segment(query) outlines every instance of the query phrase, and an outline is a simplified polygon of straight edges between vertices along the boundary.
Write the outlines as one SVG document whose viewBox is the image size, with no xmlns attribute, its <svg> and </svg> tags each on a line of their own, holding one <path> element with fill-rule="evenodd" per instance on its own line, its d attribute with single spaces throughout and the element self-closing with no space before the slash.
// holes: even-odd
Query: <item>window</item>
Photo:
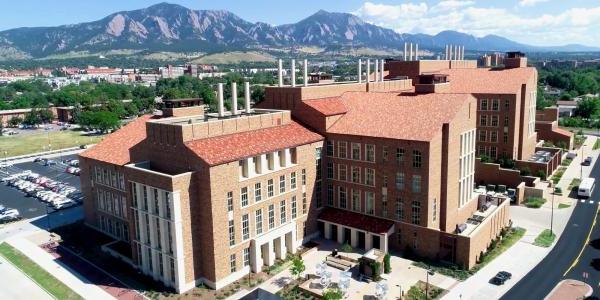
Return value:
<svg viewBox="0 0 600 300">
<path fill-rule="evenodd" d="M 253 158 L 255 171 L 256 174 L 261 174 L 262 172 L 262 161 L 260 156 L 257 156 Z"/>
<path fill-rule="evenodd" d="M 396 172 L 396 177 L 395 181 L 396 189 L 399 190 L 399 191 L 404 189 L 405 179 L 404 173 L 400 172 Z"/>
<path fill-rule="evenodd" d="M 491 147 L 490 148 L 490 157 L 494 159 L 497 158 L 497 147 L 493 146 Z"/>
<path fill-rule="evenodd" d="M 135 183 L 132 182 L 131 185 L 133 207 L 136 208 L 138 207 L 138 198 L 137 191 Z"/>
<path fill-rule="evenodd" d="M 274 157 L 274 153 L 267 153 L 266 156 L 268 169 L 271 170 L 271 171 L 275 169 Z"/>
<path fill-rule="evenodd" d="M 285 184 L 286 182 L 285 175 L 281 175 L 279 179 L 279 192 L 280 194 L 285 193 Z"/>
<path fill-rule="evenodd" d="M 280 203 L 280 224 L 283 224 L 287 222 L 286 206 L 286 202 L 287 201 L 283 200 Z"/>
<path fill-rule="evenodd" d="M 306 169 L 302 169 L 301 173 L 302 181 L 302 185 L 306 185 Z"/>
<path fill-rule="evenodd" d="M 230 257 L 230 272 L 232 273 L 236 272 L 236 256 L 235 254 L 231 254 Z"/>
<path fill-rule="evenodd" d="M 488 100 L 486 99 L 481 99 L 480 102 L 480 110 L 487 110 L 488 108 Z"/>
<path fill-rule="evenodd" d="M 383 146 L 382 149 L 382 158 L 384 162 L 387 162 L 388 158 L 388 148 L 387 146 Z"/>
<path fill-rule="evenodd" d="M 263 230 L 262 219 L 262 209 L 258 209 L 255 213 L 255 217 L 256 235 L 258 235 L 262 234 Z"/>
<path fill-rule="evenodd" d="M 397 148 L 396 151 L 396 158 L 397 164 L 402 164 L 404 160 L 404 154 L 405 152 L 403 148 Z"/>
<path fill-rule="evenodd" d="M 375 145 L 369 144 L 367 144 L 366 147 L 366 161 L 373 162 L 375 162 Z"/>
<path fill-rule="evenodd" d="M 332 157 L 334 156 L 334 142 L 328 140 L 326 143 L 326 152 L 327 156 Z"/>
<path fill-rule="evenodd" d="M 508 111 L 510 107 L 510 103 L 509 100 L 505 100 L 504 102 L 504 106 L 505 110 L 506 110 Z"/>
<path fill-rule="evenodd" d="M 361 144 L 357 143 L 351 143 L 351 158 L 354 160 L 359 160 L 361 159 L 360 155 L 361 157 Z"/>
<path fill-rule="evenodd" d="M 269 198 L 274 196 L 274 192 L 273 179 L 269 179 L 267 183 L 267 189 L 268 195 L 267 195 Z"/>
<path fill-rule="evenodd" d="M 334 166 L 333 162 L 328 162 L 327 165 L 327 178 L 329 179 L 333 179 L 334 177 Z"/>
<path fill-rule="evenodd" d="M 146 211 L 148 211 L 148 198 L 147 187 L 145 186 L 143 186 L 143 209 Z"/>
<path fill-rule="evenodd" d="M 383 217 L 387 217 L 388 211 L 387 195 L 382 195 L 382 202 L 381 200 L 382 208 L 382 215 Z"/>
<path fill-rule="evenodd" d="M 242 239 L 245 240 L 246 240 L 250 238 L 249 219 L 249 218 L 248 214 L 244 214 L 242 217 Z"/>
<path fill-rule="evenodd" d="M 375 170 L 373 169 L 368 168 L 366 169 L 365 180 L 365 184 L 370 186 L 374 186 L 375 184 Z"/>
<path fill-rule="evenodd" d="M 366 206 L 366 213 L 372 215 L 374 214 L 374 193 L 372 192 L 365 192 Z"/>
<path fill-rule="evenodd" d="M 334 189 L 332 185 L 328 185 L 327 188 L 327 202 L 328 206 L 334 206 Z"/>
<path fill-rule="evenodd" d="M 361 168 L 354 166 L 352 168 L 352 182 L 356 183 L 360 183 L 360 169 Z"/>
<path fill-rule="evenodd" d="M 481 115 L 480 118 L 480 126 L 487 126 L 487 115 Z"/>
<path fill-rule="evenodd" d="M 297 201 L 296 196 L 292 196 L 291 201 L 291 217 L 292 219 L 296 219 L 297 217 Z"/>
<path fill-rule="evenodd" d="M 268 208 L 268 215 L 269 229 L 273 229 L 275 226 L 275 219 L 274 210 L 274 206 L 272 203 Z"/>
<path fill-rule="evenodd" d="M 339 190 L 339 207 L 343 209 L 346 209 L 347 207 L 346 188 L 345 187 L 341 187 L 340 185 Z"/>
<path fill-rule="evenodd" d="M 248 198 L 248 189 L 247 187 L 243 187 L 241 190 L 240 194 L 241 196 L 241 206 L 244 207 L 248 206 L 249 203 Z"/>
<path fill-rule="evenodd" d="M 499 99 L 496 99 L 492 100 L 492 110 L 495 111 L 499 111 Z"/>
<path fill-rule="evenodd" d="M 413 168 L 421 168 L 422 164 L 422 157 L 421 152 L 417 150 L 413 150 Z"/>
<path fill-rule="evenodd" d="M 382 186 L 387 188 L 388 184 L 388 177 L 389 176 L 385 175 L 383 177 L 383 182 Z"/>
<path fill-rule="evenodd" d="M 479 141 L 482 142 L 486 142 L 487 136 L 487 132 L 483 130 L 480 130 L 479 133 Z"/>
<path fill-rule="evenodd" d="M 508 143 L 508 134 L 509 133 L 505 132 L 503 134 L 503 143 Z"/>
<path fill-rule="evenodd" d="M 503 124 L 505 127 L 509 126 L 509 118 L 510 117 L 506 116 L 505 115 Z"/>
<path fill-rule="evenodd" d="M 229 220 L 229 229 L 228 227 L 229 235 L 229 245 L 231 246 L 235 245 L 235 231 L 234 222 L 233 220 Z"/>
<path fill-rule="evenodd" d="M 307 214 L 307 197 L 305 192 L 303 192 L 302 195 L 302 213 L 303 215 Z"/>
<path fill-rule="evenodd" d="M 249 266 L 250 264 L 250 248 L 244 248 L 243 251 L 243 266 Z"/>
<path fill-rule="evenodd" d="M 159 215 L 159 202 L 158 189 L 153 189 L 154 201 L 154 213 L 155 215 Z"/>
<path fill-rule="evenodd" d="M 165 204 L 164 206 L 166 213 L 166 217 L 167 219 L 171 219 L 171 206 L 170 193 L 166 191 L 165 190 L 164 195 Z M 233 202 L 233 199 L 232 200 Z"/>
<path fill-rule="evenodd" d="M 412 214 L 411 223 L 414 224 L 419 225 L 420 223 L 420 202 L 416 200 L 413 200 L 412 203 Z"/>
<path fill-rule="evenodd" d="M 341 141 L 339 142 L 338 143 L 338 157 L 343 159 L 347 158 L 347 144 L 345 141 Z"/>
<path fill-rule="evenodd" d="M 412 178 L 412 190 L 414 193 L 418 193 L 421 192 L 421 176 L 419 175 L 413 175 Z"/>
<path fill-rule="evenodd" d="M 492 117 L 491 115 L 491 126 L 496 127 L 498 126 L 498 117 L 497 115 L 493 115 Z"/>
<path fill-rule="evenodd" d="M 290 189 L 292 190 L 296 189 L 297 185 L 296 180 L 296 172 L 292 172 L 290 176 Z"/>
<path fill-rule="evenodd" d="M 497 131 L 491 131 L 490 134 L 490 142 L 496 143 L 498 140 Z"/>
<path fill-rule="evenodd" d="M 396 219 L 402 221 L 404 220 L 404 209 L 403 204 L 404 204 L 401 198 L 397 196 L 396 201 Z"/>
<path fill-rule="evenodd" d="M 359 212 L 360 210 L 360 191 L 356 190 L 352 190 L 352 210 L 355 211 Z"/>
<path fill-rule="evenodd" d="M 338 179 L 341 181 L 346 181 L 347 179 L 347 169 L 346 165 L 340 164 L 338 166 Z"/>
<path fill-rule="evenodd" d="M 284 167 L 285 167 L 287 162 L 286 161 L 286 152 L 285 150 L 281 150 L 279 151 L 278 152 L 279 162 L 279 166 L 283 168 Z"/>
<path fill-rule="evenodd" d="M 167 226 L 168 245 L 168 250 L 170 254 L 173 254 L 173 240 L 172 235 L 171 224 L 170 222 L 166 222 Z"/>
<path fill-rule="evenodd" d="M 258 202 L 262 200 L 261 184 L 262 183 L 258 182 L 256 183 L 255 184 L 255 191 L 254 189 L 255 202 Z"/>
<path fill-rule="evenodd" d="M 227 210 L 228 212 L 232 212 L 234 208 L 233 207 L 233 194 L 231 191 L 227 193 Z"/>
<path fill-rule="evenodd" d="M 487 154 L 486 153 L 485 146 L 479 146 L 478 154 L 479 156 Z"/>
</svg>

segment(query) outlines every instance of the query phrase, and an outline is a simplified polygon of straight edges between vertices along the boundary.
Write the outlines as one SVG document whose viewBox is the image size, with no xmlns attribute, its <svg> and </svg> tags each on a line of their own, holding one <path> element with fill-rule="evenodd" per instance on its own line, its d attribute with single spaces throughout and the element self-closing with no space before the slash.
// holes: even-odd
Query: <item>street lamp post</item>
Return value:
<svg viewBox="0 0 600 300">
<path fill-rule="evenodd" d="M 553 233 L 553 219 L 554 203 L 555 193 L 556 191 L 554 187 L 552 194 L 552 198 L 551 213 L 551 225 L 550 223 L 551 236 Z"/>
<path fill-rule="evenodd" d="M 426 276 L 426 288 L 425 299 L 428 299 L 428 294 L 429 282 L 429 278 L 430 274 L 432 277 L 434 274 L 434 273 L 430 268 L 428 265 Z"/>
</svg>

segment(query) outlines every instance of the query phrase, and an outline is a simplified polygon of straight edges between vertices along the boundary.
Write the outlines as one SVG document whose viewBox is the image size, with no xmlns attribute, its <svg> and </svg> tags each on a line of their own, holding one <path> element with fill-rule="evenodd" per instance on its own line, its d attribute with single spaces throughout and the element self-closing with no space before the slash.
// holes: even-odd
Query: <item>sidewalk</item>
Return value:
<svg viewBox="0 0 600 300">
<path fill-rule="evenodd" d="M 70 270 L 65 269 L 61 264 L 57 263 L 53 257 L 33 243 L 23 238 L 12 238 L 5 241 L 20 251 L 44 269 L 84 298 L 87 299 L 114 299 L 112 296 L 101 289 L 97 286 L 89 283 L 78 274 Z"/>
<path fill-rule="evenodd" d="M 28 300 L 33 299 L 38 300 L 51 300 L 53 298 L 34 282 L 15 267 L 3 257 L 0 256 L 0 272 L 3 278 L 10 278 L 10 280 L 0 280 L 0 299 L 23 300 Z"/>
<path fill-rule="evenodd" d="M 534 240 L 544 229 L 548 229 L 551 211 L 551 202 L 549 201 L 539 209 L 528 208 L 520 206 L 511 206 L 510 213 L 515 226 L 527 229 L 525 236 L 509 249 L 468 279 L 458 284 L 446 295 L 441 299 L 498 299 L 517 283 L 519 278 L 524 276 L 546 257 L 556 243 L 547 248 L 540 247 L 533 245 Z M 562 188 L 564 196 L 556 196 L 555 200 L 554 221 L 554 231 L 558 240 L 563 232 L 574 209 L 577 199 L 568 198 L 568 186 L 573 178 L 579 178 L 581 169 L 580 165 L 582 158 L 580 149 L 577 156 L 566 170 L 557 186 Z M 588 136 L 584 148 L 584 158 L 590 155 L 594 157 L 592 166 L 583 168 L 583 178 L 588 177 L 598 157 L 600 150 L 591 151 L 597 138 L 593 136 Z M 503 286 L 495 286 L 488 282 L 498 271 L 507 271 L 512 273 L 513 280 L 509 280 Z M 570 208 L 556 209 L 560 202 L 559 197 L 563 198 L 565 202 L 571 202 Z"/>
</svg>

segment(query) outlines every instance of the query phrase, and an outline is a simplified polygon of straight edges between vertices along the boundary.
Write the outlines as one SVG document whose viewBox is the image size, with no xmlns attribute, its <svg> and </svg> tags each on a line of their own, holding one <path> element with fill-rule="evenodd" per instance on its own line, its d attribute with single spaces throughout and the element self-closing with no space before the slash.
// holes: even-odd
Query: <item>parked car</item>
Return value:
<svg viewBox="0 0 600 300">
<path fill-rule="evenodd" d="M 593 158 L 591 156 L 587 156 L 589 157 L 586 157 L 582 163 L 582 165 L 586 166 L 590 166 L 592 164 Z"/>
<path fill-rule="evenodd" d="M 20 218 L 20 214 L 19 214 L 18 210 L 14 209 L 8 209 L 1 213 L 0 214 L 0 222 L 5 222 L 12 221 L 16 220 Z"/>
<path fill-rule="evenodd" d="M 566 156 L 566 158 L 571 159 L 575 159 L 573 158 L 577 157 L 577 152 L 573 151 L 569 151 Z"/>
<path fill-rule="evenodd" d="M 503 285 L 507 280 L 511 279 L 512 275 L 511 273 L 504 271 L 499 271 L 492 279 L 491 278 L 489 282 L 496 285 Z"/>
<path fill-rule="evenodd" d="M 54 160 L 46 160 L 44 164 L 44 166 L 48 166 L 55 165 L 58 163 Z"/>
</svg>

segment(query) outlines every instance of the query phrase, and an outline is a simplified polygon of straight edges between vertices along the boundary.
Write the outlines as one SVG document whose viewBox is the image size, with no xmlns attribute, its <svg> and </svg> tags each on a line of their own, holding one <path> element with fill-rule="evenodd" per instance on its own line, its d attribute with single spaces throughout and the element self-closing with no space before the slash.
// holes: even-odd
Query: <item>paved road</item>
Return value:
<svg viewBox="0 0 600 300">
<path fill-rule="evenodd" d="M 543 299 L 562 279 L 574 279 L 583 280 L 582 275 L 585 270 L 589 275 L 589 279 L 585 280 L 594 288 L 594 296 L 600 296 L 600 289 L 598 285 L 600 280 L 600 228 L 596 223 L 600 193 L 599 182 L 595 187 L 591 198 L 584 202 L 578 201 L 576 206 L 561 237 L 553 249 L 541 262 L 501 298 L 504 299 Z M 600 181 L 600 164 L 595 165 L 590 175 Z M 577 259 L 583 247 L 581 258 Z"/>
</svg>

